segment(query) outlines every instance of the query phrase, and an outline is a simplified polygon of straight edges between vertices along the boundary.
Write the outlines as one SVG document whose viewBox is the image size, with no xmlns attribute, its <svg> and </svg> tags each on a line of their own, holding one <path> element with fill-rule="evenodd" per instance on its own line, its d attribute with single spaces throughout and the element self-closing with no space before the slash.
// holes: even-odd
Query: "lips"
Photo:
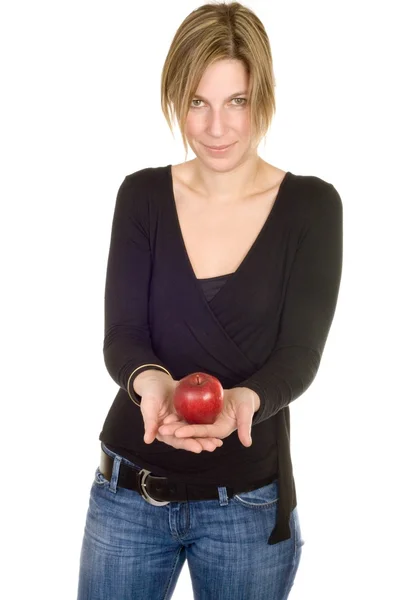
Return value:
<svg viewBox="0 0 400 600">
<path fill-rule="evenodd" d="M 221 150 L 226 148 L 230 146 L 230 143 L 229 145 L 217 146 L 207 146 L 208 148 L 217 150 Z"/>
</svg>

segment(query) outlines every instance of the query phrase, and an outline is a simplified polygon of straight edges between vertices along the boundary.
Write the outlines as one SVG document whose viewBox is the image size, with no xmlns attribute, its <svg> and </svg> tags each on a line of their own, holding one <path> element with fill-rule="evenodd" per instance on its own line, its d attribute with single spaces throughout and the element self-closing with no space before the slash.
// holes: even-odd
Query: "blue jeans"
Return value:
<svg viewBox="0 0 400 600">
<path fill-rule="evenodd" d="M 163 506 L 153 506 L 135 491 L 116 486 L 121 461 L 139 469 L 137 465 L 113 452 L 102 443 L 103 451 L 115 458 L 111 480 L 107 480 L 97 467 L 91 489 L 81 552 L 78 588 L 78 600 L 166 600 L 172 597 L 182 567 L 187 560 L 195 600 L 286 600 L 293 585 L 301 555 L 303 542 L 296 507 L 291 514 L 290 524 L 292 532 L 291 538 L 273 545 L 266 543 L 275 524 L 278 494 L 278 485 L 276 480 L 266 486 L 228 498 L 225 487 L 218 488 L 219 499 L 184 502 L 172 502 Z"/>
</svg>

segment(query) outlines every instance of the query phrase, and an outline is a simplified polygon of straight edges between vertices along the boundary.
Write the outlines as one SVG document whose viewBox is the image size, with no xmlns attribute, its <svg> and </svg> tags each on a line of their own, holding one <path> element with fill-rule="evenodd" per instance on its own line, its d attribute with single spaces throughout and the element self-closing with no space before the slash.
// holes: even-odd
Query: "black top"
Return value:
<svg viewBox="0 0 400 600">
<path fill-rule="evenodd" d="M 210 302 L 227 280 L 231 274 L 224 275 L 202 279 L 198 278 L 198 280 L 202 288 L 204 295 L 209 303 Z"/>
<path fill-rule="evenodd" d="M 304 393 L 315 378 L 336 308 L 342 269 L 342 201 L 334 186 L 317 177 L 286 173 L 270 213 L 255 241 L 236 271 L 221 278 L 197 279 L 188 256 L 180 227 L 173 191 L 171 165 L 139 170 L 125 177 L 118 191 L 113 218 L 105 288 L 105 333 L 103 350 L 106 368 L 119 387 L 98 439 L 109 447 L 157 475 L 184 482 L 236 486 L 276 474 L 279 478 L 278 524 L 269 538 L 269 544 L 290 538 L 289 514 L 297 503 L 290 452 L 290 403 Z M 257 392 L 261 400 L 260 409 L 253 415 L 252 444 L 249 448 L 242 445 L 235 430 L 216 451 L 197 454 L 156 441 L 149 445 L 144 443 L 144 426 L 140 409 L 132 402 L 127 391 L 128 378 L 136 368 L 148 363 L 164 366 L 176 381 L 195 371 L 206 372 L 218 378 L 225 389 L 247 387 Z M 129 391 L 134 397 L 133 380 L 142 370 L 131 378 Z"/>
</svg>

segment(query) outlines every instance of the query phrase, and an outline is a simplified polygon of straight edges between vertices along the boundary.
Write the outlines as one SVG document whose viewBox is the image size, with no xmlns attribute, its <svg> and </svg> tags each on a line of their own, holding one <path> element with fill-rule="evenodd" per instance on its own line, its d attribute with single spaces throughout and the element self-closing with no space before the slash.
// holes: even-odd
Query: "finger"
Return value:
<svg viewBox="0 0 400 600">
<path fill-rule="evenodd" d="M 159 423 L 157 417 L 156 419 L 157 410 L 154 406 L 145 401 L 144 405 L 142 399 L 141 408 L 144 425 L 145 434 L 144 435 L 144 442 L 148 444 L 152 443 L 156 436 L 158 429 Z"/>
<path fill-rule="evenodd" d="M 178 440 L 175 438 L 173 438 L 175 447 L 179 449 L 184 449 L 198 454 L 203 451 L 203 448 L 201 444 L 197 441 L 192 439 L 188 440 Z"/>
<path fill-rule="evenodd" d="M 223 441 L 221 439 L 214 437 L 215 438 L 211 438 L 214 443 L 220 447 L 223 445 Z"/>
<path fill-rule="evenodd" d="M 178 439 L 174 436 L 169 436 L 170 441 L 173 446 L 179 449 L 183 449 L 197 453 L 199 453 L 203 450 L 203 446 L 199 441 L 192 439 Z"/>
<path fill-rule="evenodd" d="M 211 438 L 207 439 L 203 438 L 197 439 L 189 439 L 185 438 L 181 439 L 178 439 L 174 436 L 168 436 L 157 434 L 156 437 L 158 440 L 168 444 L 178 449 L 184 449 L 195 453 L 199 453 L 203 450 L 213 452 L 217 447 L 221 447 L 224 443 L 218 438 Z"/>
<path fill-rule="evenodd" d="M 175 433 L 178 429 L 183 427 L 182 422 L 178 421 L 167 425 L 162 425 L 160 426 L 158 431 L 163 435 L 174 435 Z"/>
<path fill-rule="evenodd" d="M 197 441 L 202 445 L 204 450 L 210 451 L 214 451 L 217 448 L 221 447 L 223 443 L 221 439 L 215 438 L 197 438 Z"/>
<path fill-rule="evenodd" d="M 144 421 L 145 434 L 144 437 L 144 442 L 148 444 L 152 443 L 154 441 L 158 428 L 158 421 L 153 418 L 149 418 L 145 420 Z"/>
<path fill-rule="evenodd" d="M 221 446 L 220 441 L 215 438 L 196 438 L 196 442 L 200 444 L 203 450 L 206 451 L 212 452 L 217 448 Z M 182 440 L 187 442 L 189 438 L 183 438 Z"/>
<path fill-rule="evenodd" d="M 195 424 L 193 425 L 184 425 L 176 429 L 175 434 L 177 438 L 186 437 L 193 437 L 197 438 L 208 437 L 218 437 L 218 430 L 213 425 L 201 424 L 203 425 Z"/>
<path fill-rule="evenodd" d="M 180 420 L 177 414 L 173 413 L 171 413 L 163 419 L 163 424 L 166 425 L 171 424 Z"/>
<path fill-rule="evenodd" d="M 180 447 L 194 449 L 200 446 L 202 450 L 210 452 L 216 451 L 214 450 L 222 445 L 222 441 L 217 438 L 198 438 L 195 440 L 191 438 L 183 438 L 177 442 Z M 190 442 L 196 441 L 196 447 Z M 181 446 L 180 444 L 184 444 Z"/>
<path fill-rule="evenodd" d="M 244 446 L 248 447 L 252 445 L 251 431 L 253 414 L 254 414 L 254 410 L 249 402 L 242 402 L 238 405 L 236 413 L 238 436 L 241 442 Z"/>
</svg>

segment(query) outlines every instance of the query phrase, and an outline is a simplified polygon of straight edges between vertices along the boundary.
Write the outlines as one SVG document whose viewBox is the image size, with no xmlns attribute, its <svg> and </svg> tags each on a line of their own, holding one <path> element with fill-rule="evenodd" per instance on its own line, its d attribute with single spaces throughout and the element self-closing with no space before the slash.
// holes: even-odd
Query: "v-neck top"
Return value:
<svg viewBox="0 0 400 600">
<path fill-rule="evenodd" d="M 290 538 L 290 514 L 297 502 L 290 450 L 290 403 L 304 394 L 316 376 L 336 308 L 342 271 L 342 200 L 333 185 L 316 176 L 285 173 L 272 208 L 252 246 L 235 272 L 203 280 L 196 277 L 188 256 L 180 227 L 173 189 L 172 165 L 142 169 L 126 176 L 118 190 L 113 217 L 105 287 L 104 358 L 107 371 L 119 387 L 98 437 L 107 447 L 156 475 L 168 477 L 172 481 L 233 487 L 276 476 L 279 482 L 277 524 L 269 539 L 270 544 Z M 252 423 L 252 446 L 246 447 L 240 442 L 236 430 L 223 440 L 223 446 L 214 451 L 197 454 L 170 446 L 158 440 L 145 445 L 142 413 L 130 397 L 140 400 L 133 387 L 134 378 L 148 366 L 139 369 L 126 385 L 132 372 L 139 367 L 154 364 L 165 367 L 177 381 L 193 372 L 206 372 L 218 378 L 225 389 L 245 386 L 260 396 L 260 409 L 254 413 Z"/>
<path fill-rule="evenodd" d="M 197 278 L 202 288 L 203 293 L 207 301 L 210 302 L 219 291 L 223 285 L 224 285 L 231 274 L 226 274 L 214 277 L 206 278 Z"/>
</svg>

